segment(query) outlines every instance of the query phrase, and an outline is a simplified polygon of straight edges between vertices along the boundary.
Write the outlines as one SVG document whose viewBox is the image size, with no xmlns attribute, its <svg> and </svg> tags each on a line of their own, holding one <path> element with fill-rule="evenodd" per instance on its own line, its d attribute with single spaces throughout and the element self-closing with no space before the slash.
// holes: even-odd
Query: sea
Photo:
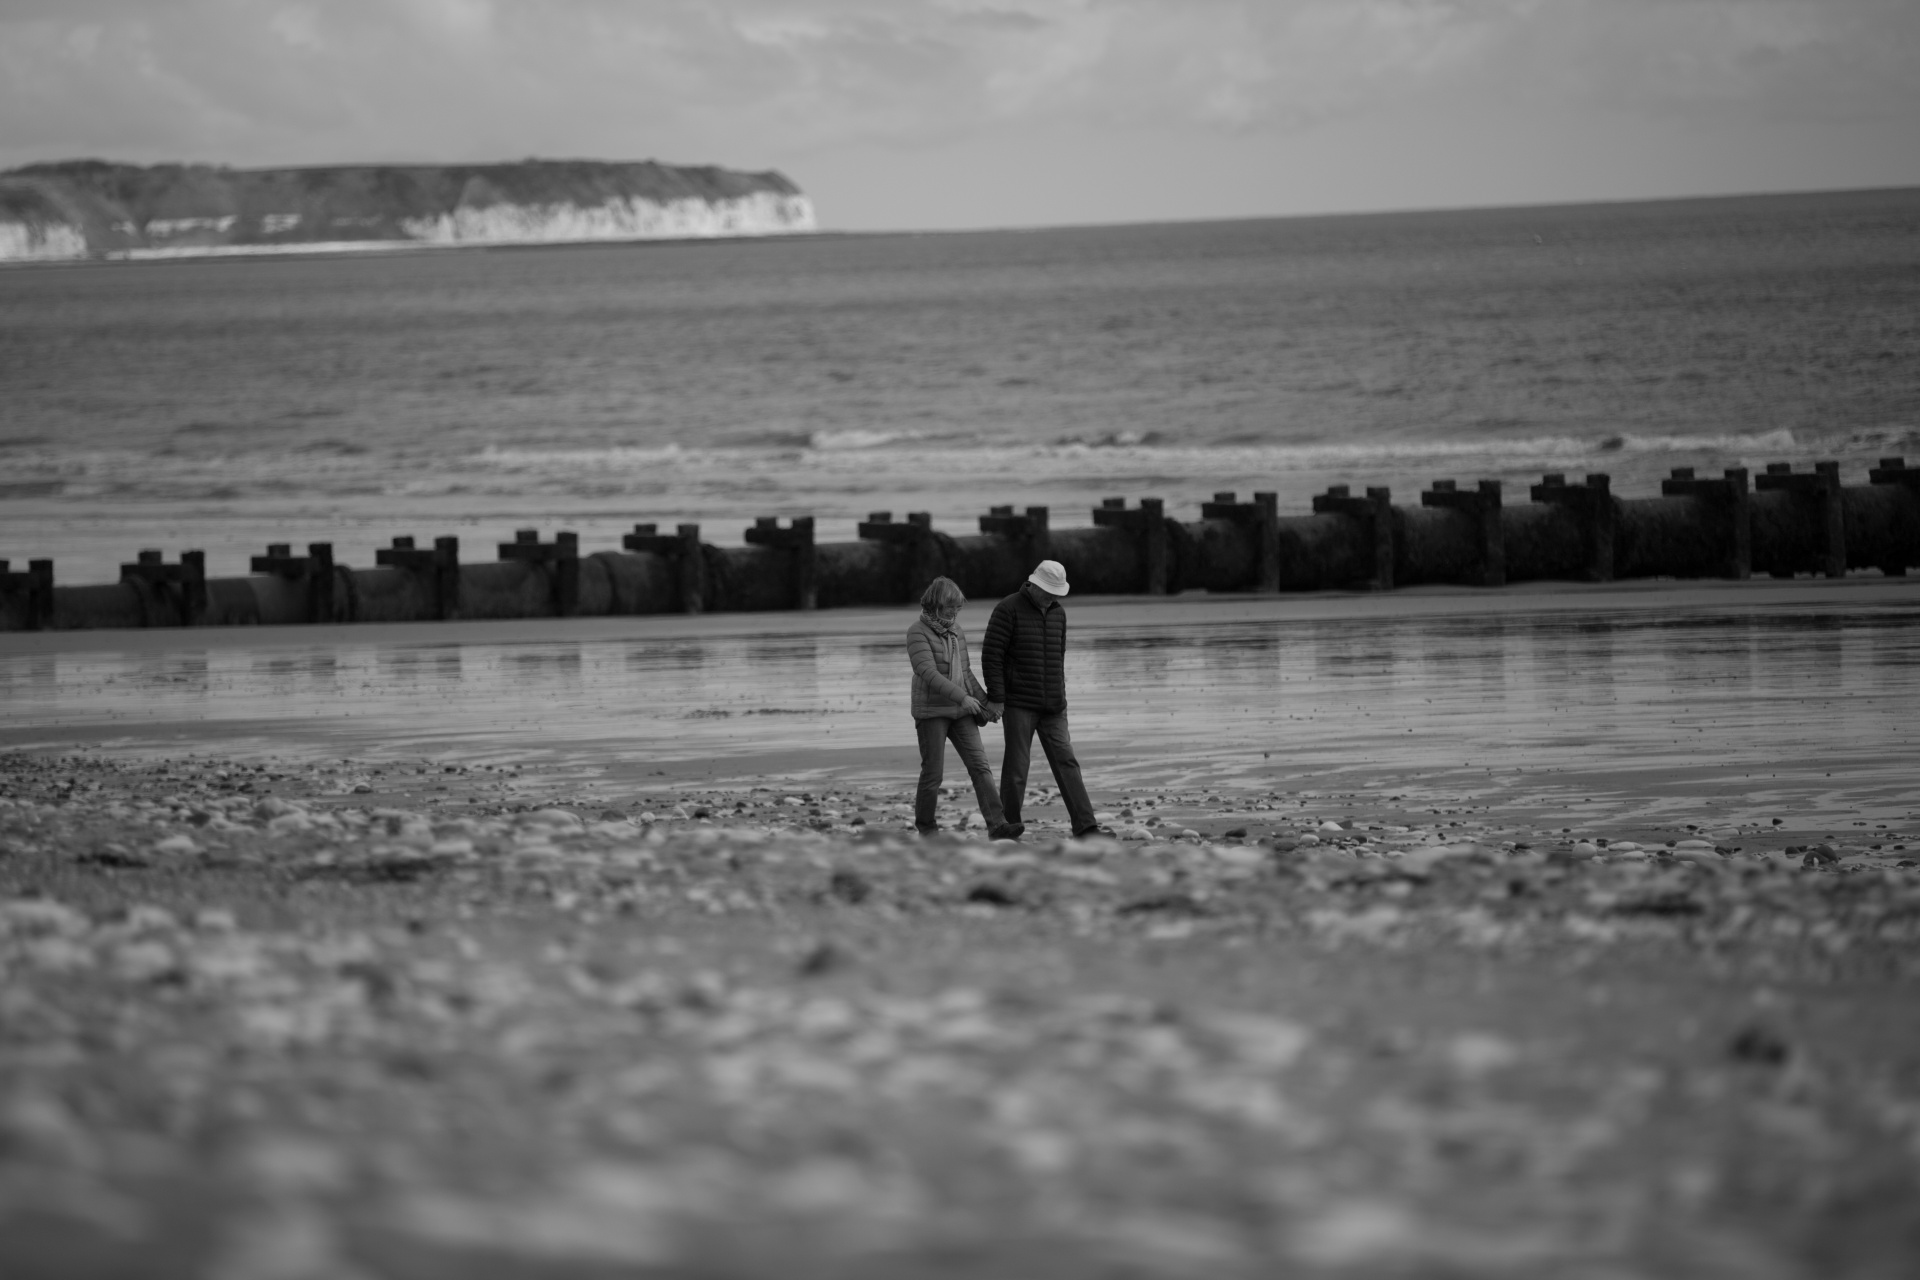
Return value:
<svg viewBox="0 0 1920 1280">
<path fill-rule="evenodd" d="M 849 539 L 870 511 L 928 511 L 945 531 L 968 533 L 990 505 L 1048 505 L 1056 528 L 1087 524 L 1102 498 L 1159 496 L 1183 519 L 1217 491 L 1275 490 L 1286 513 L 1331 485 L 1387 486 L 1404 503 L 1436 479 L 1502 479 L 1517 502 L 1543 472 L 1608 473 L 1620 495 L 1652 494 L 1668 470 L 1837 459 L 1851 484 L 1880 456 L 1920 457 L 1920 189 L 1682 201 L 936 234 L 817 234 L 790 238 L 13 267 L 0 270 L 0 559 L 53 558 L 59 583 L 109 582 L 138 549 L 204 550 L 213 575 L 239 574 L 270 543 L 333 542 L 338 560 L 363 565 L 395 535 L 462 537 L 463 559 L 485 559 L 518 528 L 577 531 L 584 549 L 612 549 L 635 522 L 698 522 L 707 541 L 735 545 L 755 517 L 815 515 L 822 541 Z"/>
</svg>

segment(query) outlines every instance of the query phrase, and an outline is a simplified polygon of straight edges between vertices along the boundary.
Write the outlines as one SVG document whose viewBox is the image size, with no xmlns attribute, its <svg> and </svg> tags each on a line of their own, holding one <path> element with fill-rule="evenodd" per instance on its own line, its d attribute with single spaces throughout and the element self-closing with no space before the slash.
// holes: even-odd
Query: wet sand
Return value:
<svg viewBox="0 0 1920 1280">
<path fill-rule="evenodd" d="M 1646 832 L 1671 826 L 1757 823 L 1825 839 L 1854 824 L 1908 821 L 1920 806 L 1910 762 L 1920 754 L 1920 582 L 1858 578 L 1834 582 L 1547 584 L 1489 592 L 1430 588 L 1384 595 L 1073 600 L 1069 681 L 1075 739 L 1097 802 L 1109 809 L 1153 789 L 1293 797 L 1334 816 L 1492 807 L 1534 824 Z M 431 625 L 0 635 L 0 748 L 215 754 L 228 758 L 521 765 L 561 781 L 584 802 L 624 804 L 651 791 L 801 782 L 909 788 L 914 770 L 900 641 L 910 610 Z M 962 621 L 979 634 L 989 605 L 976 601 Z"/>
</svg>

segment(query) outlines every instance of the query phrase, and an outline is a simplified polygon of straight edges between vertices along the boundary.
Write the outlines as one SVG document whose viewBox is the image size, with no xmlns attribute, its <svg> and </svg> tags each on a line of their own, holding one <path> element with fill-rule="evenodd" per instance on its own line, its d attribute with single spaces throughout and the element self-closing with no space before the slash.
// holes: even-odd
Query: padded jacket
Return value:
<svg viewBox="0 0 1920 1280">
<path fill-rule="evenodd" d="M 1048 714 L 1064 712 L 1067 708 L 1064 669 L 1066 638 L 1066 611 L 1059 601 L 1026 584 L 1018 591 L 1002 600 L 992 612 L 983 645 L 982 665 L 990 701 Z"/>
<path fill-rule="evenodd" d="M 962 700 L 970 695 L 985 703 L 985 693 L 971 671 L 965 634 L 956 624 L 945 635 L 929 622 L 923 613 L 907 631 L 908 658 L 913 672 L 911 706 L 913 719 L 957 718 L 963 714 Z"/>
</svg>

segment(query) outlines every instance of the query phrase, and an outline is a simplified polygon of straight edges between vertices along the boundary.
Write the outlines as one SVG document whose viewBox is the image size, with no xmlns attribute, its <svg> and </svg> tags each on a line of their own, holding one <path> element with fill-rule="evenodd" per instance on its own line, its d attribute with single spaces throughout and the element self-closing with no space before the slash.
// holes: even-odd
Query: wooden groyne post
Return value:
<svg viewBox="0 0 1920 1280">
<path fill-rule="evenodd" d="M 702 544 L 699 524 L 636 524 L 618 549 L 583 554 L 575 533 L 519 530 L 491 563 L 462 564 L 458 538 L 440 537 L 427 549 L 403 535 L 377 551 L 373 568 L 338 564 L 331 543 L 311 542 L 301 557 L 282 542 L 251 558 L 248 578 L 209 578 L 199 550 L 168 563 L 160 551 L 142 551 L 112 585 L 56 586 L 52 560 L 33 560 L 24 574 L 0 561 L 0 629 L 185 626 L 627 615 L 888 605 L 912 602 L 935 576 L 951 575 L 972 598 L 991 599 L 1015 590 L 1041 559 L 1060 559 L 1079 594 L 1372 590 L 1445 583 L 1491 588 L 1522 581 L 1818 575 L 1831 578 L 1868 568 L 1898 578 L 1920 564 L 1920 469 L 1896 457 L 1879 459 L 1864 485 L 1845 485 L 1838 463 L 1823 460 L 1804 471 L 1782 463 L 1705 478 L 1679 467 L 1653 497 L 1621 498 L 1603 473 L 1576 484 L 1553 472 L 1528 489 L 1529 502 L 1508 504 L 1498 481 L 1435 480 L 1412 507 L 1394 506 L 1389 489 L 1334 486 L 1313 498 L 1311 513 L 1283 516 L 1274 493 L 1215 493 L 1192 520 L 1176 519 L 1159 498 L 1104 498 L 1085 527 L 1056 528 L 1045 506 L 995 506 L 978 519 L 978 531 L 949 535 L 921 511 L 897 521 L 884 510 L 859 523 L 856 542 L 819 544 L 813 517 L 758 517 L 737 548 Z"/>
</svg>

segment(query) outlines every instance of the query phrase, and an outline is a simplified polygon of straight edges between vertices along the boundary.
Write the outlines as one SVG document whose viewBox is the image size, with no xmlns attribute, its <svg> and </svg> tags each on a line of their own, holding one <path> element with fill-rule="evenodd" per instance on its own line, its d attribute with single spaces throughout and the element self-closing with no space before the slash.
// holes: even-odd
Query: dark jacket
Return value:
<svg viewBox="0 0 1920 1280">
<path fill-rule="evenodd" d="M 1044 713 L 1063 713 L 1067 707 L 1064 670 L 1066 639 L 1066 612 L 1060 602 L 1028 584 L 996 605 L 986 630 L 982 653 L 982 668 L 990 701 Z"/>
</svg>

